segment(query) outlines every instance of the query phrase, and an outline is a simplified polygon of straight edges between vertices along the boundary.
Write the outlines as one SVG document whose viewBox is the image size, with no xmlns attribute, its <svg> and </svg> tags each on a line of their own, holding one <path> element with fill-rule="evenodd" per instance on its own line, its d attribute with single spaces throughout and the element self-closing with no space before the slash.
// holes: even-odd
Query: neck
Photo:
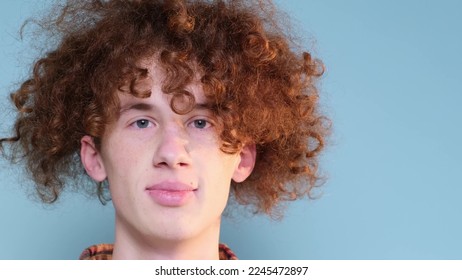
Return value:
<svg viewBox="0 0 462 280">
<path fill-rule="evenodd" d="M 187 238 L 161 238 L 154 236 L 143 236 L 136 234 L 122 226 L 116 219 L 116 226 L 114 247 L 113 254 L 113 259 L 122 259 L 181 260 L 203 259 L 204 260 L 219 260 L 219 242 L 220 220 L 211 227 L 202 232 Z"/>
</svg>

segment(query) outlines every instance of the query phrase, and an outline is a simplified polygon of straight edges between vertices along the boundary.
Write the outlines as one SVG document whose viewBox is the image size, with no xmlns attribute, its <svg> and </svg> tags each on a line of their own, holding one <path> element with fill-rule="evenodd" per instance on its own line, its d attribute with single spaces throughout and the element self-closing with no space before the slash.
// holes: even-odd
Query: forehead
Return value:
<svg viewBox="0 0 462 280">
<path fill-rule="evenodd" d="M 172 75 L 167 76 L 167 70 L 159 63 L 159 59 L 158 55 L 156 55 L 144 60 L 139 64 L 144 68 L 148 70 L 148 76 L 152 83 L 152 89 L 162 88 L 167 83 L 177 82 L 174 80 L 178 78 L 182 80 L 187 77 L 182 77 L 181 78 L 182 74 L 173 75 L 173 81 L 171 81 Z M 201 77 L 203 73 L 200 69 L 199 65 L 196 62 L 192 61 L 188 63 L 188 67 L 193 71 L 192 76 L 187 78 L 190 78 L 190 82 L 184 85 L 184 87 L 180 90 L 185 90 L 191 93 L 195 98 L 197 103 L 204 103 L 206 102 L 204 94 L 203 86 L 201 82 Z M 188 71 L 174 71 L 170 70 L 170 72 L 176 72 L 186 74 L 184 73 Z"/>
<path fill-rule="evenodd" d="M 166 99 L 170 102 L 172 98 L 181 106 L 181 103 L 194 101 L 192 105 L 197 104 L 206 104 L 207 100 L 204 91 L 203 85 L 200 81 L 201 76 L 197 66 L 194 62 L 191 68 L 194 70 L 194 76 L 189 77 L 190 82 L 171 92 L 165 92 L 165 89 L 168 89 L 170 85 L 176 82 L 172 77 L 167 75 L 167 70 L 159 64 L 158 56 L 152 56 L 152 57 L 141 60 L 138 67 L 142 69 L 146 69 L 147 73 L 145 77 L 137 78 L 133 85 L 128 82 L 117 91 L 121 108 L 126 104 L 149 99 L 153 95 L 162 93 L 162 98 Z M 188 99 L 186 95 L 192 96 L 193 100 Z M 179 78 L 183 80 L 184 76 Z M 151 94 L 145 95 L 146 92 Z"/>
</svg>

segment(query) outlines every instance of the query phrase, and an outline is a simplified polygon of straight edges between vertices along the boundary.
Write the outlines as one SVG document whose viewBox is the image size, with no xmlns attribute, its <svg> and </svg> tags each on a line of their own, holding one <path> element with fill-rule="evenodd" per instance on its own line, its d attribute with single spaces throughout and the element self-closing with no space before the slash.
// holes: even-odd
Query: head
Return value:
<svg viewBox="0 0 462 280">
<path fill-rule="evenodd" d="M 126 239 L 128 233 L 141 244 L 175 242 L 199 236 L 206 231 L 219 231 L 221 215 L 227 203 L 231 181 L 242 182 L 250 175 L 255 163 L 256 150 L 254 143 L 245 143 L 237 152 L 229 153 L 222 150 L 223 144 L 219 136 L 223 123 L 210 109 L 201 84 L 197 79 L 183 89 L 192 99 L 175 99 L 170 95 L 165 94 L 162 89 L 165 73 L 158 65 L 157 58 L 149 58 L 144 61 L 148 74 L 144 86 L 149 88 L 149 97 L 141 98 L 119 91 L 117 93 L 120 108 L 116 120 L 108 124 L 98 146 L 92 136 L 86 135 L 81 140 L 81 159 L 88 175 L 98 182 L 107 180 L 116 212 L 116 238 Z M 179 106 L 184 107 L 186 101 L 194 102 L 188 111 L 180 114 L 174 111 L 171 106 L 173 101 Z"/>
<path fill-rule="evenodd" d="M 146 174 L 173 166 L 197 168 L 191 175 L 173 177 L 195 190 L 202 180 L 218 180 L 229 187 L 235 199 L 240 203 L 254 206 L 257 212 L 271 213 L 281 202 L 308 195 L 318 181 L 317 156 L 323 146 L 327 130 L 318 109 L 318 93 L 314 83 L 323 70 L 308 52 L 298 52 L 268 4 L 268 10 L 261 10 L 263 0 L 256 3 L 244 1 L 163 1 L 159 0 L 105 1 L 67 1 L 66 6 L 50 26 L 61 32 L 61 41 L 57 47 L 36 62 L 32 76 L 11 96 L 19 112 L 15 137 L 3 139 L 21 147 L 15 150 L 24 155 L 43 201 L 55 202 L 69 177 L 86 173 L 99 187 L 106 178 L 110 189 L 130 179 L 146 178 L 139 186 L 148 187 L 159 178 L 167 182 L 171 179 Z M 162 128 L 158 134 L 131 139 L 122 127 L 145 133 L 156 125 Z M 128 123 L 126 115 L 147 110 L 162 114 L 161 121 L 147 114 Z M 164 148 L 187 154 L 171 161 L 161 157 Z M 194 148 L 187 146 L 197 140 L 189 130 L 199 130 L 202 138 Z M 210 168 L 216 168 L 222 176 L 214 179 Z M 126 109 L 134 103 L 148 110 Z M 119 199 L 118 193 L 112 192 L 114 203 Z M 222 197 L 227 197 L 228 188 L 224 188 Z M 128 171 L 128 176 L 120 176 L 120 171 Z"/>
</svg>

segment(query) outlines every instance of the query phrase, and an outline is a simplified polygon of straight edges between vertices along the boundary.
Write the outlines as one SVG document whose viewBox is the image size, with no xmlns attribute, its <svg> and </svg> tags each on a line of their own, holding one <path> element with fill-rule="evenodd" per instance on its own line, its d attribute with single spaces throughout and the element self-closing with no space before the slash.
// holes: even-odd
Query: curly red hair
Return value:
<svg viewBox="0 0 462 280">
<path fill-rule="evenodd" d="M 148 76 L 147 70 L 138 65 L 141 60 L 156 54 L 167 76 L 162 91 L 175 97 L 192 97 L 184 88 L 199 74 L 209 106 L 223 124 L 220 134 L 223 152 L 234 153 L 247 143 L 256 143 L 257 159 L 255 170 L 244 183 L 232 183 L 233 194 L 239 203 L 254 205 L 257 212 L 271 213 L 280 202 L 306 196 L 319 181 L 318 168 L 318 155 L 324 145 L 329 129 L 325 117 L 320 114 L 315 80 L 322 74 L 323 66 L 307 52 L 300 53 L 278 22 L 271 3 L 238 1 L 86 0 L 66 1 L 58 15 L 41 21 L 39 26 L 58 31 L 61 37 L 59 45 L 36 62 L 31 75 L 11 97 L 19 113 L 15 125 L 15 137 L 1 139 L 1 148 L 7 142 L 13 145 L 12 154 L 14 158 L 24 158 L 42 201 L 51 203 L 57 199 L 69 177 L 85 174 L 79 159 L 80 141 L 84 135 L 91 135 L 99 144 L 107 125 L 117 118 L 119 102 L 116 90 L 124 89 L 137 97 L 147 97 L 151 93 L 137 89 L 138 82 Z M 179 113 L 184 113 L 184 108 L 178 108 L 172 100 L 172 109 Z"/>
</svg>

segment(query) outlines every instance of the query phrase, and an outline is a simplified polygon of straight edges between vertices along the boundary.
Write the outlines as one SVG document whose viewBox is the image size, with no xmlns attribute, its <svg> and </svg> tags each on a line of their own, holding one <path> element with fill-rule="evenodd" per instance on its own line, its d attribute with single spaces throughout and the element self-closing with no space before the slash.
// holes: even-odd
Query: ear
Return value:
<svg viewBox="0 0 462 280">
<path fill-rule="evenodd" d="M 88 175 L 97 182 L 101 182 L 105 180 L 107 176 L 101 156 L 101 155 L 96 146 L 94 142 L 93 137 L 86 135 L 81 139 L 81 149 L 80 154 L 82 163 Z"/>
<path fill-rule="evenodd" d="M 246 144 L 242 149 L 240 152 L 240 161 L 234 172 L 232 178 L 235 182 L 239 183 L 244 181 L 250 175 L 254 168 L 256 160 L 256 148 L 255 144 Z"/>
</svg>

